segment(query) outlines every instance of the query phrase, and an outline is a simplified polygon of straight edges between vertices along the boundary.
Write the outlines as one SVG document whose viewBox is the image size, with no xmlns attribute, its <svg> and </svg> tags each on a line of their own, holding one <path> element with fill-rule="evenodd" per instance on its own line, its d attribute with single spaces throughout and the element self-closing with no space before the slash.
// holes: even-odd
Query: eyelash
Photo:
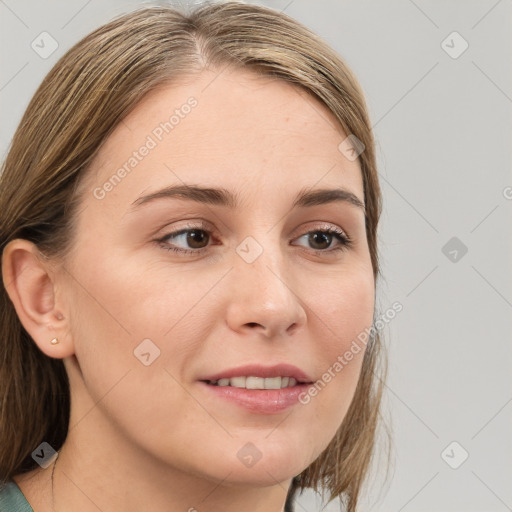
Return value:
<svg viewBox="0 0 512 512">
<path fill-rule="evenodd" d="M 167 234 L 163 237 L 156 240 L 163 249 L 177 253 L 186 254 L 201 254 L 209 248 L 209 246 L 199 249 L 184 249 L 165 245 L 165 241 L 170 238 L 174 238 L 178 236 L 194 230 L 203 231 L 209 235 L 209 239 L 212 232 L 203 225 L 197 226 L 190 225 L 178 230 Z M 312 253 L 323 255 L 334 252 L 347 250 L 351 247 L 353 243 L 352 239 L 337 227 L 330 227 L 323 229 L 314 229 L 307 232 L 300 236 L 299 238 L 314 233 L 319 233 L 334 234 L 340 243 L 340 245 L 332 249 L 319 250 L 317 249 L 311 249 Z"/>
</svg>

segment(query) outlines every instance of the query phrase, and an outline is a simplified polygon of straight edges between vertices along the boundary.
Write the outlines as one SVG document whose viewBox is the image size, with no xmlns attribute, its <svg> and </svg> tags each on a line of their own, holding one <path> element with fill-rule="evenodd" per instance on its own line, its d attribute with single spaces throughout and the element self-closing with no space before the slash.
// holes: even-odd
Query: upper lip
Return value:
<svg viewBox="0 0 512 512">
<path fill-rule="evenodd" d="M 231 368 L 205 377 L 199 380 L 212 381 L 217 381 L 222 378 L 228 378 L 242 376 L 252 376 L 264 378 L 279 377 L 294 377 L 298 382 L 309 383 L 313 380 L 303 371 L 297 367 L 290 364 L 282 363 L 268 366 L 252 364 Z"/>
</svg>

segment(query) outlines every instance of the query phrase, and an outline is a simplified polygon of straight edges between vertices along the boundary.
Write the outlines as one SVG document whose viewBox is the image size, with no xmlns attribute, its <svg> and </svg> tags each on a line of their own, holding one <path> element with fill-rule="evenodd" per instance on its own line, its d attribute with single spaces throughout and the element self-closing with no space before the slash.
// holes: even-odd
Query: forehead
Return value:
<svg viewBox="0 0 512 512">
<path fill-rule="evenodd" d="M 127 210 L 140 195 L 166 185 L 178 183 L 200 183 L 207 186 L 222 186 L 242 193 L 245 197 L 264 194 L 269 200 L 289 191 L 290 197 L 299 189 L 318 183 L 323 186 L 342 186 L 357 194 L 362 201 L 362 177 L 358 161 L 350 161 L 337 148 L 346 136 L 332 112 L 318 100 L 299 88 L 284 81 L 247 72 L 225 71 L 205 71 L 178 84 L 164 86 L 146 96 L 118 126 L 105 142 L 93 163 L 87 186 L 88 200 L 95 201 L 92 191 L 99 187 L 106 192 L 100 208 Z"/>
</svg>

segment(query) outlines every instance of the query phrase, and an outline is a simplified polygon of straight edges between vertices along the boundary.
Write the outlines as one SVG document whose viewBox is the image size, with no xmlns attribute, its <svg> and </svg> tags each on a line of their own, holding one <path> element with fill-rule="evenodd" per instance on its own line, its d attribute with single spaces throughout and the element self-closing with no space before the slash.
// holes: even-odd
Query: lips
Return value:
<svg viewBox="0 0 512 512">
<path fill-rule="evenodd" d="M 232 404 L 236 407 L 244 409 L 253 414 L 276 414 L 299 404 L 299 396 L 306 391 L 312 383 L 311 377 L 301 369 L 291 364 L 282 363 L 269 366 L 252 364 L 227 369 L 214 374 L 207 375 L 200 379 L 200 386 L 208 396 Z M 288 380 L 288 386 L 272 389 L 267 389 L 267 381 L 270 381 L 270 388 L 276 381 L 281 380 L 281 385 Z M 249 388 L 232 386 L 231 383 L 243 385 L 242 380 L 250 382 Z M 230 380 L 230 385 L 219 385 L 219 381 L 223 384 Z M 261 388 L 261 382 L 265 380 L 265 388 Z"/>
</svg>

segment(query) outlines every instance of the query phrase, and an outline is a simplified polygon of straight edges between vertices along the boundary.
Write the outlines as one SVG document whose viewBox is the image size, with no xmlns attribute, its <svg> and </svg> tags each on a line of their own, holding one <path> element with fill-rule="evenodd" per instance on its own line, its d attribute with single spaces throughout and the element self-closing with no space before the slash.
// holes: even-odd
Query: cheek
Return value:
<svg viewBox="0 0 512 512">
<path fill-rule="evenodd" d="M 359 378 L 369 332 L 373 321 L 375 297 L 373 274 L 362 268 L 351 272 L 345 272 L 342 279 L 338 278 L 327 294 L 319 290 L 307 301 L 313 312 L 313 338 L 319 340 L 318 345 L 322 349 L 318 351 L 320 365 L 317 369 L 317 381 L 301 398 L 302 404 L 315 406 L 315 416 L 321 420 L 316 424 L 329 429 L 332 436 L 343 420 L 354 395 Z"/>
<path fill-rule="evenodd" d="M 73 304 L 77 304 L 73 312 L 76 328 L 74 333 L 88 345 L 96 342 L 97 338 L 108 337 L 109 344 L 103 345 L 103 353 L 108 354 L 111 348 L 120 352 L 130 352 L 146 338 L 154 339 L 161 349 L 161 342 L 156 340 L 167 339 L 172 336 L 174 327 L 179 324 L 193 304 L 199 302 L 206 284 L 195 287 L 190 283 L 190 276 L 185 272 L 177 272 L 165 275 L 155 271 L 151 264 L 135 258 L 127 258 L 121 251 L 105 250 L 106 256 L 99 261 L 96 253 L 83 253 L 73 269 L 74 282 L 72 283 Z M 97 261 L 92 269 L 86 262 Z"/>
<path fill-rule="evenodd" d="M 191 363 L 202 341 L 208 338 L 211 325 L 197 321 L 198 310 L 205 318 L 217 318 L 210 310 L 215 306 L 208 301 L 200 301 L 220 277 L 216 275 L 205 276 L 197 284 L 188 272 L 175 272 L 170 279 L 162 279 L 162 274 L 143 267 L 141 262 L 135 262 L 126 258 L 109 256 L 98 261 L 92 272 L 89 265 L 77 263 L 74 267 L 70 293 L 72 333 L 76 354 L 87 390 L 94 402 L 98 401 L 115 385 L 119 397 L 125 392 L 123 400 L 137 406 L 138 413 L 132 419 L 129 411 L 121 411 L 121 416 L 127 415 L 126 420 L 139 423 L 141 417 L 150 418 L 160 403 L 162 410 L 170 411 L 170 402 L 175 404 L 174 410 L 182 405 L 180 401 L 184 395 L 176 381 L 184 381 L 183 372 Z M 83 251 L 80 261 L 95 261 L 94 256 Z M 168 424 L 172 423 L 177 417 L 169 415 Z M 110 255 L 114 251 L 104 251 Z"/>
<path fill-rule="evenodd" d="M 72 292 L 72 334 L 81 375 L 75 373 L 76 381 L 72 382 L 77 409 L 76 417 L 80 429 L 87 429 L 91 422 L 102 422 L 106 419 L 128 438 L 154 452 L 160 450 L 168 455 L 179 445 L 188 443 L 192 419 L 196 436 L 212 426 L 201 407 L 185 393 L 180 383 L 183 379 L 180 370 L 194 353 L 190 341 L 206 337 L 206 333 L 198 334 L 193 324 L 187 321 L 186 312 L 201 298 L 199 289 L 188 298 L 180 294 L 170 301 L 168 284 L 160 282 L 151 283 L 144 276 L 150 275 L 139 268 L 137 275 L 124 265 L 110 265 L 105 260 L 92 271 L 86 271 L 73 277 L 84 286 L 74 286 Z M 187 279 L 177 276 L 174 282 Z"/>
<path fill-rule="evenodd" d="M 316 313 L 317 319 L 324 327 L 328 338 L 325 342 L 325 355 L 333 362 L 340 355 L 350 348 L 352 342 L 362 333 L 369 329 L 373 321 L 375 301 L 375 295 L 373 275 L 369 269 L 365 267 L 356 268 L 342 272 L 342 276 L 334 280 L 327 290 L 318 290 L 307 302 Z"/>
</svg>

